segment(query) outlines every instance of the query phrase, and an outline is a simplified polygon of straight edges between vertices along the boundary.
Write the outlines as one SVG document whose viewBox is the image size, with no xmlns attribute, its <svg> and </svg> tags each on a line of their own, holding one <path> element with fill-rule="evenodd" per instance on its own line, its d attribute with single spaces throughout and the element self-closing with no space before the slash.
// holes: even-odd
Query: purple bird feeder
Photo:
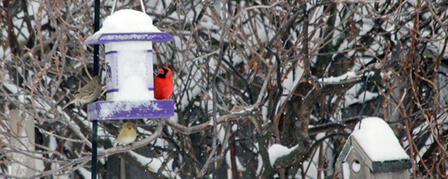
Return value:
<svg viewBox="0 0 448 179">
<path fill-rule="evenodd" d="M 124 9 L 116 12 L 106 18 L 101 29 L 85 40 L 85 44 L 105 44 L 105 58 L 107 75 L 106 82 L 107 89 L 106 94 L 107 101 L 98 101 L 88 105 L 88 120 L 95 120 L 131 119 L 146 118 L 158 118 L 174 116 L 174 104 L 173 100 L 154 100 L 154 94 L 153 71 L 153 57 L 152 42 L 160 42 L 173 40 L 173 37 L 168 33 L 159 31 L 156 27 L 152 25 L 152 20 L 149 16 L 142 12 L 128 9 Z"/>
</svg>

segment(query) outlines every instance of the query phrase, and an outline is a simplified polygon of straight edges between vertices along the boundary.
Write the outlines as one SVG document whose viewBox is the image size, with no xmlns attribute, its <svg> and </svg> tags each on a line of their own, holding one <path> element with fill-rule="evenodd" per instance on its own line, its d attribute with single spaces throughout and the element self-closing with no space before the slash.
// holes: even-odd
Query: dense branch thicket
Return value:
<svg viewBox="0 0 448 179">
<path fill-rule="evenodd" d="M 257 0 L 235 1 L 192 0 L 188 1 L 145 0 L 146 12 L 160 30 L 171 33 L 175 41 L 155 44 L 155 67 L 168 66 L 173 69 L 175 82 L 174 96 L 176 116 L 170 119 L 141 119 L 132 121 L 138 126 L 138 141 L 132 145 L 115 147 L 113 143 L 122 121 L 99 122 L 99 174 L 103 177 L 118 176 L 119 158 L 126 160 L 128 174 L 138 177 L 147 176 L 173 178 L 217 177 L 252 178 L 307 178 L 336 177 L 335 161 L 354 125 L 364 116 L 379 116 L 389 123 L 412 161 L 412 177 L 438 178 L 447 176 L 448 100 L 448 53 L 446 49 L 448 38 L 448 3 L 444 0 L 345 1 L 341 0 L 283 1 Z M 93 33 L 93 0 L 3 0 L 1 5 L 0 64 L 0 177 L 34 177 L 66 175 L 75 178 L 87 177 L 90 170 L 91 144 L 91 124 L 87 119 L 86 106 L 72 106 L 62 109 L 74 92 L 88 81 L 93 65 L 92 47 L 84 45 L 83 41 Z M 271 166 L 268 148 L 274 144 L 280 144 L 287 147 L 297 146 L 293 152 L 278 159 Z M 141 10 L 139 1 L 119 0 L 116 9 L 127 8 Z M 111 13 L 113 0 L 103 0 L 101 10 L 102 19 Z M 28 170 L 27 174 L 11 171 L 13 167 Z M 103 64 L 104 49 L 100 57 Z M 26 157 L 31 163 L 23 162 Z"/>
</svg>

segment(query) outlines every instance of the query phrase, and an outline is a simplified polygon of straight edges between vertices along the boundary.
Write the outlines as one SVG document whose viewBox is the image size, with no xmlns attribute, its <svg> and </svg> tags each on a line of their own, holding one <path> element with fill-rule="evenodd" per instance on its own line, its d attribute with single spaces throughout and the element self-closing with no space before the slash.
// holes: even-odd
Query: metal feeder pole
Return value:
<svg viewBox="0 0 448 179">
<path fill-rule="evenodd" d="M 92 124 L 92 148 L 91 173 L 91 177 L 92 179 L 96 179 L 97 177 L 97 139 L 98 121 L 93 119 Z M 97 32 L 99 29 L 100 8 L 100 0 L 95 0 L 94 7 L 94 32 Z M 99 45 L 95 43 L 94 48 L 94 55 L 93 72 L 93 76 L 95 76 L 99 75 Z"/>
</svg>

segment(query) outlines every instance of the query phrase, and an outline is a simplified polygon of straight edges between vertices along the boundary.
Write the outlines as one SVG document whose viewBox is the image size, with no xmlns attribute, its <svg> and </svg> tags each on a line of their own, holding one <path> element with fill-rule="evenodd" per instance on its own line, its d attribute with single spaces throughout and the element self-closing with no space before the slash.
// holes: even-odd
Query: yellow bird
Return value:
<svg viewBox="0 0 448 179">
<path fill-rule="evenodd" d="M 136 135 L 136 130 L 132 123 L 131 122 L 127 122 L 123 124 L 123 125 L 120 129 L 119 134 L 116 140 L 118 144 L 125 145 L 134 142 L 136 138 L 137 134 Z"/>
</svg>

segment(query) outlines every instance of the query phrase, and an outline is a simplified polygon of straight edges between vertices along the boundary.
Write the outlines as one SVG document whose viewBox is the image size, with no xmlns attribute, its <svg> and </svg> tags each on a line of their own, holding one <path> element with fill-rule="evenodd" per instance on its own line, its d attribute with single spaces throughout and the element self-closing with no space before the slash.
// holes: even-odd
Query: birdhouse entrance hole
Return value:
<svg viewBox="0 0 448 179">
<path fill-rule="evenodd" d="M 351 168 L 354 173 L 359 173 L 360 169 L 361 169 L 361 165 L 359 161 L 358 160 L 354 160 L 351 165 Z"/>
</svg>

